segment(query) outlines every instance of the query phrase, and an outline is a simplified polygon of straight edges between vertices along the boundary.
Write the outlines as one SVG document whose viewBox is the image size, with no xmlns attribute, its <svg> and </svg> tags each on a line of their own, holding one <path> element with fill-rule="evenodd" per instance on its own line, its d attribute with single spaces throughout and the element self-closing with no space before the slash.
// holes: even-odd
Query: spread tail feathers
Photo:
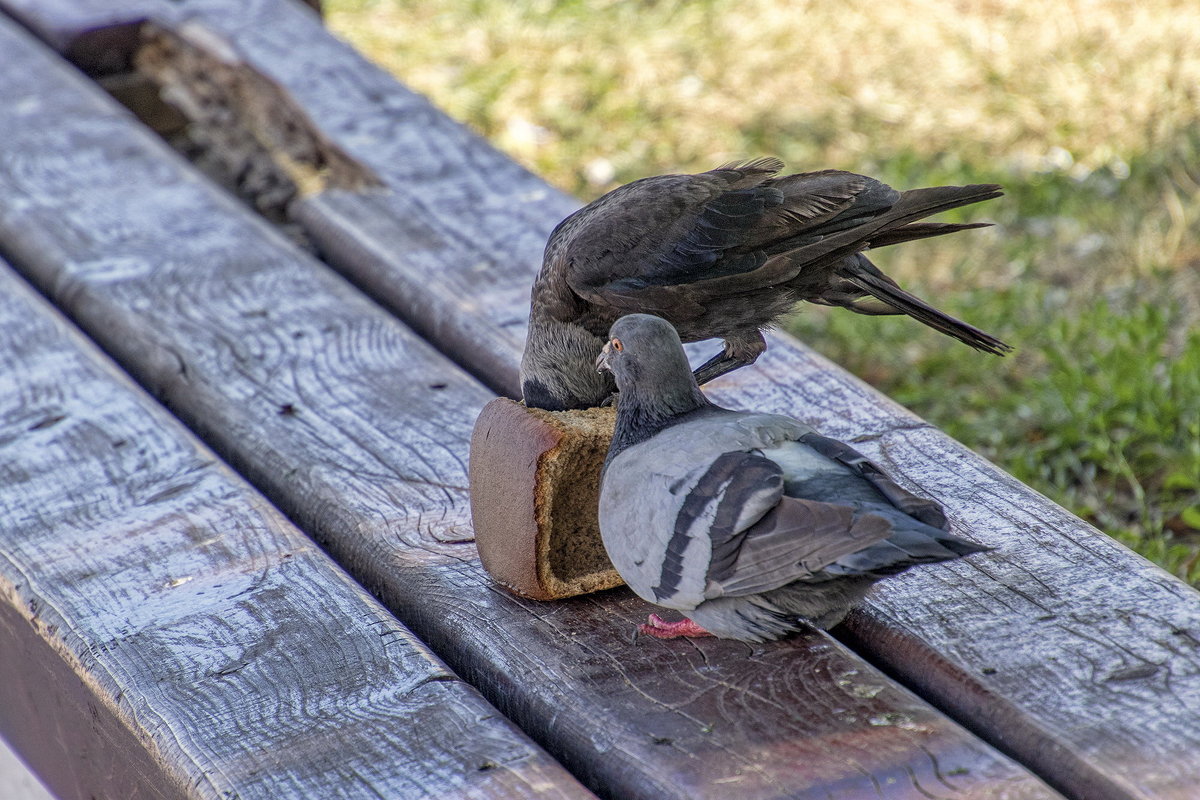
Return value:
<svg viewBox="0 0 1200 800">
<path fill-rule="evenodd" d="M 880 232 L 868 237 L 868 247 L 879 247 L 981 226 L 977 224 L 923 223 L 915 221 L 946 210 L 992 199 L 1003 194 L 998 185 L 990 184 L 932 187 L 906 191 L 886 215 L 890 222 Z M 1012 347 L 987 333 L 942 312 L 902 289 L 859 253 L 856 259 L 861 269 L 841 275 L 862 290 L 883 303 L 941 332 L 984 352 L 1001 355 L 1011 352 Z M 864 305 L 864 313 L 878 313 L 877 309 L 869 312 Z"/>
</svg>

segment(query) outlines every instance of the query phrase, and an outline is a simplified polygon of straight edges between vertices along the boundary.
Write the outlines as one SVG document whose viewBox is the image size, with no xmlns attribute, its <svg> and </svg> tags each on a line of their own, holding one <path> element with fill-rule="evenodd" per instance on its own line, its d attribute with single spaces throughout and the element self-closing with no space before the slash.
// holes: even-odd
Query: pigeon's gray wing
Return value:
<svg viewBox="0 0 1200 800">
<path fill-rule="evenodd" d="M 821 581 L 833 576 L 824 574 L 825 568 L 887 539 L 894 532 L 891 523 L 883 516 L 858 512 L 852 507 L 784 496 L 777 506 L 748 528 L 725 540 L 715 541 L 706 591 L 707 598 L 750 595 L 766 592 L 797 581 Z M 835 574 L 854 574 L 852 570 L 838 570 Z M 860 574 L 868 574 L 872 570 L 860 570 Z"/>
<path fill-rule="evenodd" d="M 752 459 L 747 452 L 714 453 L 704 457 L 694 450 L 687 452 L 687 438 L 671 435 L 686 425 L 663 433 L 665 446 L 658 447 L 657 437 L 625 451 L 606 468 L 602 481 L 599 512 L 601 534 L 612 563 L 632 590 L 642 598 L 664 606 L 688 611 L 704 601 L 714 534 L 725 539 L 752 525 L 778 503 L 783 494 L 783 481 L 776 465 L 764 458 Z"/>
<path fill-rule="evenodd" d="M 840 464 L 868 482 L 890 503 L 898 509 L 927 525 L 948 531 L 948 522 L 942 507 L 937 502 L 915 495 L 894 482 L 876 465 L 855 449 L 839 441 L 812 432 L 799 437 L 798 442 L 811 448 L 819 454 Z"/>
<path fill-rule="evenodd" d="M 708 584 L 716 558 L 723 565 L 737 554 L 744 532 L 774 508 L 783 496 L 784 481 L 778 465 L 766 458 L 746 452 L 729 452 L 717 457 L 680 498 L 680 503 L 666 547 L 658 582 L 653 588 L 656 601 L 684 601 L 693 607 L 709 597 Z M 689 549 L 708 556 L 702 560 L 685 558 Z"/>
<path fill-rule="evenodd" d="M 866 576 L 875 578 L 895 574 L 917 564 L 945 561 L 989 549 L 925 524 L 885 505 L 839 504 L 784 496 L 776 507 L 751 526 L 725 541 L 714 540 L 706 593 L 708 599 L 759 594 L 796 582 L 818 585 L 833 578 Z"/>
<path fill-rule="evenodd" d="M 785 486 L 778 466 L 767 459 L 752 456 L 741 440 L 752 436 L 756 431 L 712 422 L 676 426 L 622 452 L 606 466 L 601 483 L 599 518 L 601 535 L 612 563 L 632 590 L 642 598 L 664 606 L 689 611 L 704 601 L 714 539 L 727 540 L 757 521 L 780 501 Z"/>
<path fill-rule="evenodd" d="M 836 504 L 785 497 L 782 467 L 756 451 L 721 454 L 682 491 L 676 491 L 677 510 L 668 536 L 660 544 L 662 551 L 655 583 L 649 588 L 656 603 L 686 610 L 715 597 L 761 593 L 797 580 L 828 578 L 819 574 L 823 568 L 893 535 L 894 527 L 885 517 Z"/>
<path fill-rule="evenodd" d="M 773 452 L 814 447 L 815 470 L 807 472 L 813 481 L 825 488 L 818 497 L 791 496 L 789 485 L 796 475 L 785 475 L 785 467 L 759 450 L 723 454 L 684 498 L 675 524 L 676 531 L 689 531 L 692 537 L 707 536 L 710 551 L 704 591 L 705 599 L 763 593 L 793 582 L 819 582 L 841 576 L 880 576 L 897 573 L 915 564 L 948 560 L 986 549 L 945 532 L 946 518 L 937 504 L 903 490 L 854 449 L 815 434 L 805 434 L 797 442 L 780 444 Z M 751 502 L 766 499 L 753 489 L 782 486 L 785 493 L 769 496 L 776 502 L 765 512 Z M 721 493 L 716 502 L 704 488 L 706 483 Z M 832 470 L 819 469 L 823 460 Z"/>
<path fill-rule="evenodd" d="M 937 504 L 911 494 L 891 481 L 861 454 L 787 417 L 715 409 L 691 423 L 675 426 L 619 454 L 605 470 L 600 501 L 600 530 L 612 561 L 632 590 L 645 600 L 687 612 L 716 597 L 757 594 L 797 581 L 822 581 L 841 576 L 891 574 L 914 564 L 945 560 L 985 549 L 944 532 L 945 518 Z"/>
<path fill-rule="evenodd" d="M 598 209 L 582 231 L 575 232 L 566 265 L 566 280 L 572 291 L 591 302 L 628 312 L 657 313 L 675 322 L 703 313 L 706 302 L 734 290 L 743 291 L 784 281 L 797 269 L 788 259 L 773 256 L 797 245 L 803 231 L 811 230 L 814 241 L 827 233 L 821 225 L 841 231 L 840 222 L 830 223 L 849 209 L 874 213 L 900 196 L 885 185 L 864 176 L 832 170 L 768 179 L 782 164 L 770 158 L 740 166 L 732 165 L 695 176 L 671 176 L 671 180 L 630 186 L 625 196 L 615 197 L 609 208 Z"/>
</svg>

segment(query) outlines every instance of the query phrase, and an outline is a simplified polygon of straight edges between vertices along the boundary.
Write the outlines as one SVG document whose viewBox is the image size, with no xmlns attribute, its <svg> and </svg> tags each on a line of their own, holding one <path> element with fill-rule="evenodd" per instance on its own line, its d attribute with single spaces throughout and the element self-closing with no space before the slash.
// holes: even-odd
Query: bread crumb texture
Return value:
<svg viewBox="0 0 1200 800">
<path fill-rule="evenodd" d="M 523 404 L 500 397 L 485 406 L 476 423 L 472 437 L 469 470 L 471 508 L 477 546 L 484 566 L 496 581 L 517 594 L 539 600 L 559 599 L 619 586 L 623 582 L 612 567 L 601 541 L 597 519 L 600 473 L 615 425 L 615 408 L 602 408 L 557 412 L 526 408 Z"/>
</svg>

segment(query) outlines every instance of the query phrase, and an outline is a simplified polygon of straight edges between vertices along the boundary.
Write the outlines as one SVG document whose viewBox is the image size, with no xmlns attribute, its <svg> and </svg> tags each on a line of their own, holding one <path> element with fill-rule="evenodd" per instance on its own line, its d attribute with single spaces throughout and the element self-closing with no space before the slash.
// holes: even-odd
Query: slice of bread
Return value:
<svg viewBox="0 0 1200 800">
<path fill-rule="evenodd" d="M 558 599 L 614 587 L 623 583 L 609 561 L 600 536 L 597 517 L 600 473 L 615 425 L 615 408 L 557 412 L 532 409 L 506 398 L 498 398 L 485 406 L 475 424 L 471 442 L 469 466 L 470 502 L 477 546 L 483 565 L 496 581 L 516 594 L 539 600 Z"/>
</svg>

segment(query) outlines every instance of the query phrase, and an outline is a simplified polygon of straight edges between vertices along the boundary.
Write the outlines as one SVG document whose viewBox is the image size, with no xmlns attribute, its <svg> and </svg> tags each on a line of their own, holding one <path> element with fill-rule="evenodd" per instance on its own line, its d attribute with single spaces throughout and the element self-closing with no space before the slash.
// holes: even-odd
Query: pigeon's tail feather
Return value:
<svg viewBox="0 0 1200 800">
<path fill-rule="evenodd" d="M 952 186 L 930 187 L 904 191 L 897 202 L 889 211 L 887 215 L 898 224 L 903 225 L 948 210 L 996 198 L 1003 195 L 1001 187 L 995 184 L 976 184 L 964 186 Z M 889 225 L 889 229 L 897 226 Z"/>
<path fill-rule="evenodd" d="M 870 238 L 868 247 L 875 249 L 915 240 L 944 235 L 970 229 L 990 227 L 992 223 L 913 223 L 887 230 Z"/>
<path fill-rule="evenodd" d="M 842 576 L 857 575 L 886 576 L 896 574 L 916 565 L 952 560 L 992 549 L 952 535 L 942 530 L 925 525 L 905 516 L 897 529 L 886 539 L 877 541 L 862 549 L 840 558 L 823 568 L 824 572 Z M 894 511 L 883 512 L 894 521 L 898 521 Z"/>
<path fill-rule="evenodd" d="M 938 537 L 939 543 L 948 549 L 960 556 L 968 556 L 976 553 L 992 551 L 994 548 L 985 545 L 981 545 L 946 533 Z"/>
<path fill-rule="evenodd" d="M 930 327 L 982 351 L 998 355 L 1004 355 L 1012 351 L 1012 347 L 1001 340 L 969 324 L 955 318 L 937 309 L 901 288 L 859 253 L 852 259 L 846 260 L 854 266 L 840 270 L 840 276 L 871 296 Z M 852 304 L 848 308 L 854 309 Z"/>
<path fill-rule="evenodd" d="M 805 231 L 806 237 L 817 233 L 832 245 L 828 251 L 830 255 L 899 243 L 986 225 L 988 223 L 915 223 L 919 220 L 948 210 L 989 200 L 1004 195 L 1001 186 L 993 184 L 929 187 L 899 192 L 872 179 L 866 179 L 879 186 L 872 199 L 880 200 L 883 190 L 890 192 L 891 201 L 885 206 L 855 204 L 852 208 L 828 222 Z M 837 233 L 845 234 L 846 238 L 836 237 Z"/>
</svg>

